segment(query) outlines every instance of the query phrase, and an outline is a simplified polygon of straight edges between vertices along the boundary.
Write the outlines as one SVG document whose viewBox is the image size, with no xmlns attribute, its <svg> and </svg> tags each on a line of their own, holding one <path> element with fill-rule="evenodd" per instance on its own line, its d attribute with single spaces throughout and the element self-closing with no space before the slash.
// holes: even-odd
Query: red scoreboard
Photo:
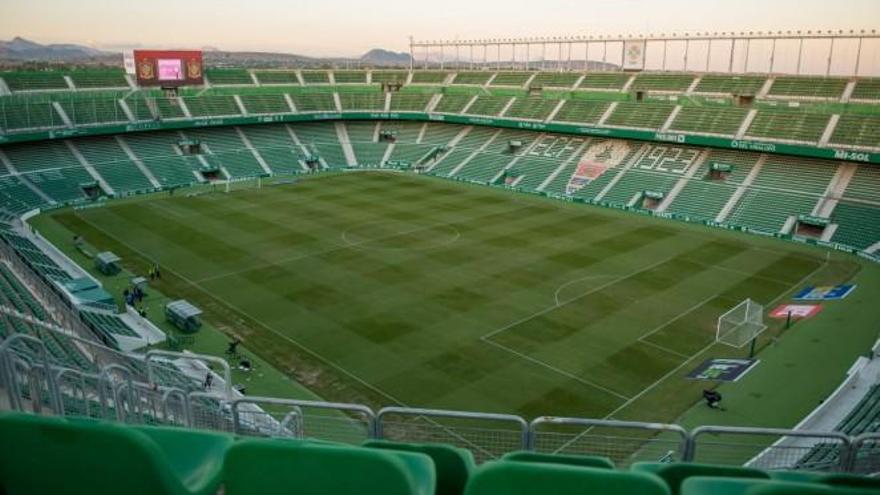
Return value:
<svg viewBox="0 0 880 495">
<path fill-rule="evenodd" d="M 202 51 L 138 50 L 134 50 L 133 55 L 134 68 L 138 84 L 142 86 L 155 86 L 169 88 L 184 86 L 196 86 L 204 84 Z"/>
</svg>

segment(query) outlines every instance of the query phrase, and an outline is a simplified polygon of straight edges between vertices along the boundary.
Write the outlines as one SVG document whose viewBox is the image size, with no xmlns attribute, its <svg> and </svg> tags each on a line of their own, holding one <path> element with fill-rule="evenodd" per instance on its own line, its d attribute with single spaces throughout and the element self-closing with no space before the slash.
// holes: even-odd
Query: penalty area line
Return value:
<svg viewBox="0 0 880 495">
<path fill-rule="evenodd" d="M 530 362 L 548 369 L 556 373 L 576 381 L 582 384 L 602 391 L 615 397 L 625 401 L 629 400 L 630 398 L 615 391 L 596 383 L 584 379 L 566 371 L 535 358 L 519 352 L 504 345 L 481 336 L 481 340 L 489 344 L 514 355 Z"/>
</svg>

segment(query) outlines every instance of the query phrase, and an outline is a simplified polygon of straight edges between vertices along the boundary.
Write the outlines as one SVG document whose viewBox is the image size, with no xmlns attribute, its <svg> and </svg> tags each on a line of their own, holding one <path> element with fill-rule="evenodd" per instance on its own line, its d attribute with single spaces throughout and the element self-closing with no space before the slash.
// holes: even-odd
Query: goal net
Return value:
<svg viewBox="0 0 880 495">
<path fill-rule="evenodd" d="M 230 179 L 220 183 L 222 186 L 222 191 L 228 193 L 236 191 L 251 189 L 262 189 L 262 177 L 249 177 L 247 178 Z"/>
<path fill-rule="evenodd" d="M 767 328 L 763 320 L 763 307 L 749 298 L 719 317 L 717 327 L 716 342 L 738 348 L 743 347 L 758 336 Z"/>
</svg>

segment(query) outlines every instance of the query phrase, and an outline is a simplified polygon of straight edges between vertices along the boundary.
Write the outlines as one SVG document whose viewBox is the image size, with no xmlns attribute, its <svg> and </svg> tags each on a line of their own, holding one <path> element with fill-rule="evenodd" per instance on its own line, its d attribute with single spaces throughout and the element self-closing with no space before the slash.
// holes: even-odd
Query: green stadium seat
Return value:
<svg viewBox="0 0 880 495">
<path fill-rule="evenodd" d="M 685 495 L 862 495 L 877 494 L 876 490 L 842 487 L 833 487 L 823 484 L 740 478 L 739 479 L 698 476 L 684 480 L 680 494 Z"/>
<path fill-rule="evenodd" d="M 846 79 L 838 78 L 814 77 L 792 76 L 779 76 L 774 80 L 768 95 L 792 98 L 840 98 L 848 82 Z"/>
<path fill-rule="evenodd" d="M 857 81 L 851 98 L 857 100 L 880 100 L 880 78 L 862 78 Z"/>
<path fill-rule="evenodd" d="M 422 453 L 430 457 L 434 464 L 436 475 L 436 488 L 434 494 L 439 495 L 459 495 L 463 493 L 468 480 L 476 466 L 473 454 L 468 450 L 441 444 L 420 444 L 384 441 L 369 441 L 362 444 L 366 447 L 372 448 Z"/>
<path fill-rule="evenodd" d="M 455 85 L 483 85 L 487 83 L 493 74 L 492 72 L 482 71 L 473 71 L 469 72 L 458 72 L 452 82 Z"/>
<path fill-rule="evenodd" d="M 434 109 L 435 112 L 440 113 L 460 113 L 472 98 L 472 95 L 460 94 L 444 94 L 439 101 Z"/>
<path fill-rule="evenodd" d="M 436 71 L 414 71 L 411 82 L 414 84 L 439 84 L 444 82 L 448 76 L 448 72 Z"/>
<path fill-rule="evenodd" d="M 506 96 L 483 95 L 478 97 L 477 99 L 470 107 L 467 111 L 468 114 L 491 116 L 497 116 L 504 108 L 510 100 L 510 97 Z"/>
<path fill-rule="evenodd" d="M 334 71 L 334 79 L 337 84 L 366 84 L 367 80 L 367 73 L 364 71 Z"/>
<path fill-rule="evenodd" d="M 620 102 L 604 124 L 627 127 L 657 129 L 662 127 L 674 109 L 673 105 L 649 103 Z"/>
<path fill-rule="evenodd" d="M 645 473 L 621 471 L 558 464 L 492 461 L 479 467 L 469 482 L 465 491 L 465 495 L 542 495 L 546 494 L 561 495 L 612 494 L 615 495 L 667 495 L 671 493 L 659 478 Z"/>
<path fill-rule="evenodd" d="M 491 82 L 491 86 L 523 86 L 531 77 L 533 73 L 527 72 L 499 72 Z"/>
<path fill-rule="evenodd" d="M 595 72 L 593 73 L 588 73 L 578 87 L 580 89 L 600 90 L 613 91 L 620 90 L 624 87 L 631 77 L 629 73 L 611 72 Z"/>
<path fill-rule="evenodd" d="M 282 440 L 242 440 L 231 447 L 226 455 L 224 476 L 226 495 L 266 495 L 295 493 L 299 495 L 350 495 L 359 494 L 406 495 L 431 495 L 437 482 L 434 467 L 430 457 L 419 453 L 320 444 L 309 442 Z"/>
<path fill-rule="evenodd" d="M 719 75 L 718 75 L 704 75 L 695 88 L 695 93 L 727 94 L 736 95 L 755 95 L 759 93 L 766 81 L 766 77 L 760 76 Z"/>
<path fill-rule="evenodd" d="M 232 68 L 230 69 L 206 69 L 205 74 L 207 80 L 213 85 L 253 85 L 253 80 L 246 69 Z"/>
<path fill-rule="evenodd" d="M 688 89 L 694 79 L 694 74 L 662 74 L 642 73 L 637 76 L 631 88 L 634 91 L 664 91 L 683 92 Z"/>
<path fill-rule="evenodd" d="M 553 121 L 566 122 L 597 124 L 611 103 L 606 101 L 594 100 L 583 100 L 573 99 L 567 101 L 561 108 L 554 117 Z"/>
<path fill-rule="evenodd" d="M 301 71 L 301 75 L 304 83 L 307 84 L 326 84 L 330 82 L 329 77 L 329 73 L 326 71 Z"/>
<path fill-rule="evenodd" d="M 297 77 L 295 72 L 291 71 L 277 71 L 273 70 L 271 71 L 256 71 L 254 72 L 261 84 L 292 85 L 299 85 L 299 80 Z"/>
<path fill-rule="evenodd" d="M 292 93 L 291 98 L 294 102 L 297 111 L 301 113 L 306 112 L 320 112 L 324 111 L 335 112 L 336 108 L 334 98 L 332 93 Z"/>
<path fill-rule="evenodd" d="M 160 428 L 137 428 L 91 420 L 71 420 L 20 414 L 2 414 L 0 418 L 0 437 L 4 438 L 0 451 L 0 490 L 10 495 L 27 494 L 74 494 L 93 495 L 126 493 L 131 495 L 178 494 L 215 494 L 221 481 L 224 453 L 232 442 L 232 437 L 212 433 Z"/>
<path fill-rule="evenodd" d="M 505 114 L 504 117 L 538 120 L 544 121 L 558 105 L 559 100 L 544 98 L 540 96 L 532 96 L 528 97 L 518 97 Z"/>
<path fill-rule="evenodd" d="M 529 462 L 536 463 L 544 463 L 568 465 L 604 469 L 614 469 L 614 464 L 608 457 L 556 454 L 552 454 L 527 451 L 521 451 L 505 454 L 502 458 L 503 461 Z"/>
<path fill-rule="evenodd" d="M 673 495 L 681 494 L 681 487 L 685 480 L 695 477 L 743 478 L 770 479 L 764 471 L 744 467 L 686 463 L 637 462 L 630 467 L 634 471 L 654 474 L 663 480 L 670 489 Z"/>
<path fill-rule="evenodd" d="M 371 77 L 372 83 L 398 83 L 402 84 L 406 82 L 408 76 L 407 72 L 401 71 L 373 70 Z"/>
</svg>

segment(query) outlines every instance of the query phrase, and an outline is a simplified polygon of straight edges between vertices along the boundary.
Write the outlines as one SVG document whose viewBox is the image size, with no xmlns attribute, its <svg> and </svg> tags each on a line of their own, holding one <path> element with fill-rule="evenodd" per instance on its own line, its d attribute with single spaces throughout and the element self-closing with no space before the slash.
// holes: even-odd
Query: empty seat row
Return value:
<svg viewBox="0 0 880 495">
<path fill-rule="evenodd" d="M 397 495 L 570 495 L 628 495 L 839 494 L 860 495 L 878 492 L 880 480 L 852 475 L 791 472 L 767 472 L 751 468 L 680 463 L 637 463 L 628 470 L 617 470 L 608 458 L 516 452 L 477 467 L 470 452 L 451 446 L 370 441 L 359 447 L 313 440 L 241 439 L 231 435 L 163 427 L 122 425 L 84 418 L 56 418 L 14 413 L 0 414 L 0 492 L 12 495 L 56 493 L 100 495 L 105 494 L 215 494 L 219 490 L 228 495 L 273 494 L 331 495 L 368 494 Z"/>
</svg>

